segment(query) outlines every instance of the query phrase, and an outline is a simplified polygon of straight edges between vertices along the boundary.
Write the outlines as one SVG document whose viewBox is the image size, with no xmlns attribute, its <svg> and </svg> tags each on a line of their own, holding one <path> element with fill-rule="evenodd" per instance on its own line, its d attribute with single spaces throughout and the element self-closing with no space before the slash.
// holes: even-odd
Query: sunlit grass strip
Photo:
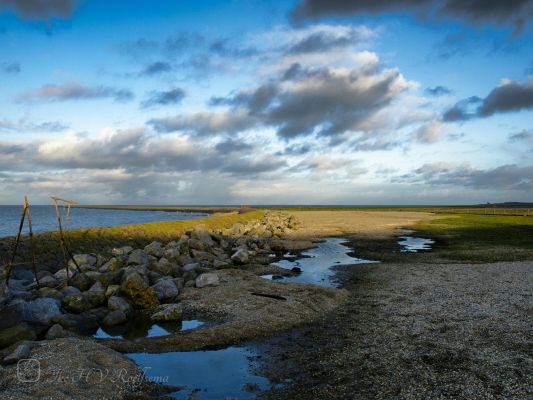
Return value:
<svg viewBox="0 0 533 400">
<path fill-rule="evenodd" d="M 140 247 L 154 241 L 166 242 L 177 239 L 184 233 L 191 230 L 197 225 L 203 225 L 212 230 L 228 228 L 238 222 L 243 223 L 253 220 L 261 219 L 266 212 L 262 210 L 257 210 L 246 213 L 214 214 L 205 218 L 190 220 L 185 220 L 154 222 L 99 228 L 91 228 L 68 231 L 65 235 L 73 253 L 100 253 L 113 247 L 128 245 Z M 36 248 L 39 261 L 46 264 L 53 263 L 61 263 L 58 232 L 54 231 L 35 235 Z M 25 242 L 21 248 L 21 259 L 25 259 L 28 249 Z M 14 238 L 6 238 L 2 241 L 12 241 Z"/>
<path fill-rule="evenodd" d="M 417 223 L 414 228 L 419 231 L 421 236 L 430 237 L 438 241 L 438 247 L 441 256 L 454 260 L 487 261 L 500 261 L 533 260 L 533 218 L 520 216 L 485 215 L 465 214 L 455 214 L 445 218 L 430 220 L 424 220 Z"/>
</svg>

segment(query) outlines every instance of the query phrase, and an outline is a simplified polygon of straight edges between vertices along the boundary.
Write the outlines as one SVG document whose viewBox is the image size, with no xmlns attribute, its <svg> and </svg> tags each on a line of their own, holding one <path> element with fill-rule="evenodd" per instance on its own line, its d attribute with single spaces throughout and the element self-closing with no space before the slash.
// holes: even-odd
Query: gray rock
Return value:
<svg viewBox="0 0 533 400">
<path fill-rule="evenodd" d="M 112 326 L 121 324 L 127 322 L 127 317 L 125 313 L 123 311 L 119 310 L 115 310 L 110 313 L 102 320 L 102 324 L 106 326 Z"/>
<path fill-rule="evenodd" d="M 91 292 L 87 291 L 82 293 L 78 295 L 69 296 L 65 296 L 62 300 L 62 304 L 65 309 L 70 312 L 79 313 L 95 308 L 102 306 L 106 300 L 104 292 Z"/>
<path fill-rule="evenodd" d="M 91 292 L 100 292 L 105 293 L 106 288 L 102 285 L 102 283 L 98 281 L 99 282 L 94 283 L 89 290 Z"/>
<path fill-rule="evenodd" d="M 41 287 L 45 287 L 54 288 L 58 286 L 58 282 L 56 278 L 53 276 L 48 275 L 41 278 L 40 277 L 39 283 Z"/>
<path fill-rule="evenodd" d="M 144 251 L 149 255 L 159 258 L 163 256 L 164 252 L 164 250 L 161 243 L 156 241 L 155 241 L 145 246 Z"/>
<path fill-rule="evenodd" d="M 225 261 L 219 260 L 214 260 L 213 265 L 214 268 L 217 269 L 222 269 L 231 268 L 234 266 L 230 263 Z"/>
<path fill-rule="evenodd" d="M 147 275 L 150 285 L 152 285 L 156 283 L 159 280 L 163 278 L 163 275 L 153 271 L 149 271 Z"/>
<path fill-rule="evenodd" d="M 211 247 L 216 246 L 216 244 L 212 238 L 210 234 L 206 228 L 205 225 L 196 225 L 193 231 L 193 235 L 204 244 L 205 247 Z"/>
<path fill-rule="evenodd" d="M 113 296 L 108 299 L 108 303 L 107 303 L 109 310 L 114 311 L 118 310 L 122 311 L 125 315 L 130 315 L 133 310 L 131 305 L 125 300 L 122 298 L 118 296 Z"/>
<path fill-rule="evenodd" d="M 183 278 L 185 282 L 189 281 L 193 281 L 195 280 L 197 275 L 196 272 L 192 271 L 188 271 L 183 274 Z"/>
<path fill-rule="evenodd" d="M 195 285 L 197 288 L 201 288 L 209 286 L 217 286 L 220 284 L 218 275 L 215 273 L 203 273 L 197 277 L 195 281 Z"/>
<path fill-rule="evenodd" d="M 94 266 L 96 263 L 97 259 L 95 255 L 89 254 L 76 254 L 78 255 L 74 255 L 74 259 L 81 267 L 81 265 L 85 265 Z"/>
<path fill-rule="evenodd" d="M 117 294 L 119 294 L 118 293 L 120 289 L 120 285 L 111 285 L 107 287 L 105 294 L 106 297 L 109 298 Z"/>
<path fill-rule="evenodd" d="M 65 268 L 62 268 L 54 274 L 54 276 L 60 283 L 66 282 L 67 278 L 67 272 Z M 69 278 L 73 276 L 77 271 L 75 268 L 69 267 L 68 270 L 69 270 L 68 274 Z"/>
<path fill-rule="evenodd" d="M 45 335 L 45 339 L 50 340 L 66 337 L 72 336 L 72 333 L 64 329 L 61 325 L 56 323 L 57 324 L 52 325 Z"/>
<path fill-rule="evenodd" d="M 60 301 L 56 299 L 48 298 L 40 298 L 33 301 L 22 304 L 22 317 L 24 321 L 31 323 L 50 324 L 53 318 L 62 314 L 60 306 Z"/>
<path fill-rule="evenodd" d="M 244 264 L 248 263 L 250 257 L 250 253 L 247 249 L 240 248 L 231 256 L 231 260 L 236 263 L 240 264 Z"/>
<path fill-rule="evenodd" d="M 7 365 L 8 364 L 13 364 L 18 362 L 19 360 L 28 358 L 31 352 L 31 350 L 29 346 L 25 344 L 21 344 L 10 354 L 4 358 L 3 363 Z"/>
<path fill-rule="evenodd" d="M 126 246 L 118 248 L 113 248 L 111 251 L 112 254 L 121 256 L 122 255 L 126 255 L 130 254 L 133 250 L 134 249 L 130 246 Z"/>
<path fill-rule="evenodd" d="M 180 256 L 180 249 L 176 247 L 172 247 L 174 248 L 168 248 L 164 250 L 164 257 L 166 257 L 168 259 L 174 259 Z"/>
<path fill-rule="evenodd" d="M 0 329 L 0 349 L 4 348 L 8 346 L 21 340 L 36 340 L 36 333 L 26 324 L 21 322 L 3 329 Z"/>
<path fill-rule="evenodd" d="M 174 278 L 173 280 L 175 284 L 178 289 L 179 290 L 183 289 L 185 284 L 185 282 L 183 278 Z"/>
<path fill-rule="evenodd" d="M 177 304 L 166 304 L 160 306 L 156 308 L 155 312 L 151 316 L 152 321 L 177 321 L 182 319 L 182 311 L 181 307 Z"/>
<path fill-rule="evenodd" d="M 162 279 L 152 286 L 153 291 L 154 290 L 159 301 L 168 301 L 173 299 L 179 295 L 179 291 L 176 285 L 172 279 Z"/>
<path fill-rule="evenodd" d="M 76 295 L 81 293 L 81 292 L 78 288 L 71 286 L 67 286 L 61 290 L 64 296 L 72 295 Z"/>
<path fill-rule="evenodd" d="M 121 295 L 125 296 L 130 302 L 130 303 L 139 308 L 149 309 L 159 305 L 159 301 L 155 292 L 152 288 L 150 288 L 141 276 L 136 273 L 132 273 L 122 282 L 120 290 Z"/>
<path fill-rule="evenodd" d="M 188 245 L 190 249 L 198 250 L 202 251 L 206 249 L 207 247 L 203 242 L 198 239 L 194 238 L 192 238 L 188 240 Z"/>
<path fill-rule="evenodd" d="M 77 288 L 81 291 L 85 291 L 89 289 L 95 281 L 91 279 L 84 273 L 77 273 L 73 275 L 75 276 L 71 276 L 69 280 L 69 284 Z"/>
<path fill-rule="evenodd" d="M 150 265 L 149 269 L 153 271 L 163 275 L 170 276 L 174 272 L 175 264 L 172 263 L 165 258 L 161 258 L 160 260 Z"/>
<path fill-rule="evenodd" d="M 128 260 L 128 264 L 146 265 L 148 262 L 148 255 L 145 251 L 140 249 L 137 249 L 132 251 L 129 255 Z"/>
<path fill-rule="evenodd" d="M 114 271 L 122 266 L 122 262 L 117 259 L 118 258 L 113 257 L 108 261 L 103 264 L 99 269 L 99 271 L 104 273 Z"/>
<path fill-rule="evenodd" d="M 192 263 L 185 265 L 183 268 L 184 272 L 186 272 L 195 271 L 201 267 L 202 266 L 198 263 Z"/>
<path fill-rule="evenodd" d="M 47 287 L 43 287 L 38 290 L 38 292 L 40 297 L 47 297 L 60 300 L 63 296 L 63 294 L 58 290 L 53 288 Z"/>
</svg>

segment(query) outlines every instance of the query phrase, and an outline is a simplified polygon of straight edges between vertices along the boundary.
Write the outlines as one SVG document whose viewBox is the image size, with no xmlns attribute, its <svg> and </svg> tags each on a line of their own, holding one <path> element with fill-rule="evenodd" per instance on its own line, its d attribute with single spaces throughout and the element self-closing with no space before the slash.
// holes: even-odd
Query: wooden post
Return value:
<svg viewBox="0 0 533 400">
<path fill-rule="evenodd" d="M 54 202 L 55 210 L 58 222 L 59 230 L 60 245 L 64 260 L 65 264 L 66 272 L 67 284 L 68 286 L 69 278 L 68 262 L 71 258 L 77 269 L 79 273 L 81 270 L 78 264 L 74 258 L 68 247 L 63 233 L 61 215 L 59 211 L 58 201 L 66 202 L 70 207 L 70 204 L 75 204 L 76 202 L 72 200 L 65 200 L 55 196 L 51 196 Z"/>
<path fill-rule="evenodd" d="M 27 197 L 25 195 L 24 200 L 25 207 L 27 211 L 28 220 L 29 234 L 31 248 L 32 254 L 32 265 L 38 289 L 40 288 L 40 284 L 38 274 L 37 268 L 36 257 L 35 240 L 34 239 L 32 226 L 30 206 Z"/>
<path fill-rule="evenodd" d="M 7 266 L 6 280 L 6 287 L 9 283 L 9 281 L 13 265 L 15 260 L 16 254 L 20 240 L 26 214 L 27 208 L 26 202 L 25 204 L 24 202 L 23 209 L 18 231 L 13 248 L 10 260 Z"/>
</svg>

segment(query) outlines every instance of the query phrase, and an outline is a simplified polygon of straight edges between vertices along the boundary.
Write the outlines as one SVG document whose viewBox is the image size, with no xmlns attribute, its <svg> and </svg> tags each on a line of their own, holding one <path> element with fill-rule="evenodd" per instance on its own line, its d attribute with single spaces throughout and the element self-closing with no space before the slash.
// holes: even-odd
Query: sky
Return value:
<svg viewBox="0 0 533 400">
<path fill-rule="evenodd" d="M 533 22 L 533 2 L 528 0 L 395 0 L 310 0 L 276 1 L 240 0 L 191 2 L 175 0 L 0 0 L 0 204 L 20 204 L 25 193 L 33 204 L 49 204 L 51 195 L 74 199 L 83 204 L 140 204 L 219 205 L 229 204 L 404 205 L 472 204 L 509 201 L 533 201 Z"/>
</svg>

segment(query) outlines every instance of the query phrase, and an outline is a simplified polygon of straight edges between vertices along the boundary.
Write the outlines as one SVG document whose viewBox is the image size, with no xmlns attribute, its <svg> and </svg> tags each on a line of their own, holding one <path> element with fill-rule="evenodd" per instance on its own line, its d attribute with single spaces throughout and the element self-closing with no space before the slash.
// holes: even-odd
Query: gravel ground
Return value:
<svg viewBox="0 0 533 400">
<path fill-rule="evenodd" d="M 272 381 L 280 383 L 277 389 L 263 395 L 269 399 L 533 399 L 533 262 L 507 262 L 487 264 L 443 264 L 436 261 L 432 263 L 387 263 L 345 268 L 345 287 L 350 293 L 347 303 L 315 324 L 290 335 L 275 339 L 263 346 L 262 369 Z"/>
</svg>

